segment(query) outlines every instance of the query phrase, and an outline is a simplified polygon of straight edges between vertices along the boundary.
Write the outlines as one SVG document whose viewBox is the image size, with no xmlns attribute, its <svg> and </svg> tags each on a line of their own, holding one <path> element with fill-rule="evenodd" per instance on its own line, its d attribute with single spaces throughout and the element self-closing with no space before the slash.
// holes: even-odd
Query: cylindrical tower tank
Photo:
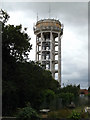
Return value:
<svg viewBox="0 0 90 120">
<path fill-rule="evenodd" d="M 61 86 L 61 37 L 63 34 L 63 29 L 60 21 L 59 20 L 51 19 L 45 19 L 37 21 L 36 25 L 34 27 L 34 33 L 36 36 L 36 56 L 35 58 L 36 62 L 42 63 L 41 64 L 43 67 L 44 68 L 51 71 L 53 78 L 55 78 L 55 73 L 58 73 L 58 81 L 60 84 Z M 55 66 L 57 63 L 58 68 L 58 70 Z M 57 50 L 55 49 L 57 46 Z M 56 59 L 57 57 L 57 61 Z"/>
</svg>

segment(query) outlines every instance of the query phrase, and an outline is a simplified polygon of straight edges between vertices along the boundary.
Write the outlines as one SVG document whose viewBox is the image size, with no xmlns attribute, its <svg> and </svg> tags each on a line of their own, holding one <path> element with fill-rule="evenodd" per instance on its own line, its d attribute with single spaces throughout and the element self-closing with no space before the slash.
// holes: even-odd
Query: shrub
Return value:
<svg viewBox="0 0 90 120">
<path fill-rule="evenodd" d="M 70 117 L 68 117 L 74 120 L 79 120 L 81 118 L 81 114 L 76 111 L 72 111 L 72 113 Z"/>
<path fill-rule="evenodd" d="M 62 99 L 62 103 L 64 106 L 71 103 L 74 99 L 74 94 L 72 93 L 65 93 L 61 92 L 63 93 L 58 94 L 58 97 Z"/>
<path fill-rule="evenodd" d="M 29 106 L 27 106 L 23 108 L 20 108 L 18 113 L 16 117 L 20 119 L 18 120 L 31 120 L 35 119 L 35 120 L 39 118 L 39 116 L 35 110 Z"/>
</svg>

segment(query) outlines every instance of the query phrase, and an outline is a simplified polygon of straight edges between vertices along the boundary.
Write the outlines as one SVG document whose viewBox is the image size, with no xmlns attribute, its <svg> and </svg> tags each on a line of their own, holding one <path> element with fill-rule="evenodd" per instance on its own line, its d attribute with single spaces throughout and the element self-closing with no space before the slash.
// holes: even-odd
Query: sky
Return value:
<svg viewBox="0 0 90 120">
<path fill-rule="evenodd" d="M 58 20 L 64 25 L 64 29 L 62 38 L 61 43 L 61 69 L 62 77 L 61 75 L 62 87 L 63 85 L 65 86 L 68 84 L 73 84 L 79 85 L 80 83 L 81 88 L 88 88 L 88 3 L 86 2 L 43 2 L 2 2 L 2 4 L 0 4 L 0 8 L 4 9 L 10 16 L 8 23 L 11 24 L 17 25 L 22 24 L 23 27 L 27 27 L 28 29 L 27 31 L 31 39 L 30 43 L 33 45 L 29 56 L 30 60 L 35 60 L 35 42 L 36 38 L 33 31 L 33 26 L 37 21 L 37 12 L 38 14 L 38 20 L 44 19 L 48 19 L 49 17 L 49 7 L 50 9 L 50 16 L 51 20 L 53 18 Z"/>
</svg>

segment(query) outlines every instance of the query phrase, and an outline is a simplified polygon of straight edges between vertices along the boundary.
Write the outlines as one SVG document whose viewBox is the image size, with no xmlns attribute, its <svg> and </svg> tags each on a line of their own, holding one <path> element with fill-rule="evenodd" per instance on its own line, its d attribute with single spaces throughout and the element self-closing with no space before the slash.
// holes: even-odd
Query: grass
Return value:
<svg viewBox="0 0 90 120">
<path fill-rule="evenodd" d="M 48 118 L 69 118 L 71 115 L 73 111 L 77 111 L 79 114 L 80 112 L 81 118 L 90 118 L 90 115 L 87 113 L 85 113 L 84 108 L 85 107 L 77 107 L 73 109 L 65 108 L 58 110 L 54 111 L 50 111 L 48 114 Z"/>
<path fill-rule="evenodd" d="M 68 118 L 68 117 L 71 113 L 72 111 L 68 109 L 64 109 L 66 108 L 55 111 L 52 111 L 48 113 L 48 118 Z"/>
</svg>

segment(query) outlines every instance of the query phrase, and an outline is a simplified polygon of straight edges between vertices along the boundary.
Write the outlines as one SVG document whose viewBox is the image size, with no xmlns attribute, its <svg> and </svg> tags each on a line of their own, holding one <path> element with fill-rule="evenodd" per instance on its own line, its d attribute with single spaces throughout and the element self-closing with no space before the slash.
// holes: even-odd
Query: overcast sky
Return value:
<svg viewBox="0 0 90 120">
<path fill-rule="evenodd" d="M 76 84 L 76 85 L 80 84 L 81 88 L 87 88 L 88 86 L 88 3 L 78 2 L 68 2 L 70 3 L 62 2 L 57 2 L 51 3 L 47 2 L 35 3 L 30 2 L 12 3 L 5 3 L 7 2 L 3 3 L 2 4 L 0 7 L 7 11 L 10 16 L 9 22 L 8 23 L 16 25 L 22 24 L 23 27 L 27 27 L 28 29 L 28 34 L 29 34 L 31 38 L 31 42 L 33 46 L 33 48 L 31 51 L 29 56 L 31 60 L 35 60 L 35 36 L 33 32 L 33 25 L 36 23 L 37 19 L 37 12 L 38 14 L 39 21 L 40 19 L 49 18 L 49 5 L 50 7 L 50 18 L 59 19 L 62 24 L 64 24 L 64 29 L 63 36 L 61 41 L 62 67 L 62 85 L 64 82 L 64 85 L 69 84 Z"/>
</svg>

